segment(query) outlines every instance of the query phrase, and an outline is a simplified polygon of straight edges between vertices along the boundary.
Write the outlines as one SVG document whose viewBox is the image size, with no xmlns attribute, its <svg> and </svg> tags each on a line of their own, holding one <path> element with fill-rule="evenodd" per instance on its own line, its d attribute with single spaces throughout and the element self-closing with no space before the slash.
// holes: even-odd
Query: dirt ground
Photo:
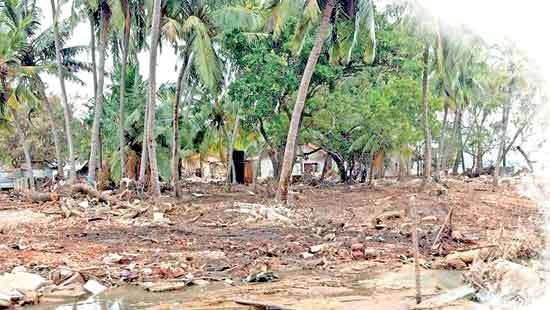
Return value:
<svg viewBox="0 0 550 310">
<path fill-rule="evenodd" d="M 273 205 L 273 201 L 262 194 L 253 194 L 250 187 L 236 186 L 231 193 L 224 193 L 218 185 L 190 184 L 185 201 L 177 203 L 167 198 L 160 209 L 151 207 L 134 218 L 126 218 L 107 212 L 98 216 L 73 216 L 66 218 L 58 211 L 60 202 L 32 204 L 7 193 L 0 194 L 0 274 L 20 265 L 47 277 L 51 270 L 63 266 L 113 287 L 134 283 L 151 282 L 189 277 L 222 282 L 230 286 L 217 295 L 209 295 L 211 307 L 223 308 L 223 296 L 229 290 L 247 290 L 238 284 L 247 277 L 272 271 L 280 281 L 255 286 L 253 293 L 274 301 L 288 295 L 293 281 L 303 279 L 297 290 L 314 287 L 351 288 L 344 298 L 345 308 L 361 301 L 350 297 L 356 294 L 348 277 L 355 274 L 380 273 L 395 270 L 412 261 L 411 208 L 415 207 L 419 221 L 419 239 L 423 268 L 438 268 L 440 259 L 451 252 L 494 245 L 500 236 L 521 234 L 537 237 L 541 220 L 535 203 L 517 193 L 514 180 L 505 181 L 499 188 L 494 188 L 486 178 L 471 179 L 448 178 L 442 184 L 422 188 L 420 179 L 411 179 L 398 182 L 392 179 L 378 180 L 375 186 L 359 185 L 312 186 L 296 185 L 292 188 L 289 221 L 258 218 L 238 211 L 237 202 Z M 446 224 L 439 247 L 431 247 L 451 208 L 453 212 L 450 222 L 451 232 Z M 529 248 L 522 252 L 527 259 L 538 254 L 538 249 Z M 205 301 L 204 296 L 189 299 L 189 306 Z M 162 208 L 162 221 L 153 220 L 154 213 Z M 412 298 L 410 293 L 400 292 L 396 298 Z M 343 295 L 320 292 L 320 296 Z M 312 300 L 308 307 L 319 309 Z M 286 284 L 285 289 L 276 290 Z"/>
</svg>

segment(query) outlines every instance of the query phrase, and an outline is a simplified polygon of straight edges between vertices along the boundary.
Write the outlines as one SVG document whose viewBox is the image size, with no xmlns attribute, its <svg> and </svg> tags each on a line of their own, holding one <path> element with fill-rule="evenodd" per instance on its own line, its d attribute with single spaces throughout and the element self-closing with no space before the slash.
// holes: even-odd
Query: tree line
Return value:
<svg viewBox="0 0 550 310">
<path fill-rule="evenodd" d="M 95 185 L 103 179 L 118 182 L 124 177 L 135 179 L 158 198 L 161 191 L 161 180 L 170 184 L 176 196 L 180 194 L 181 160 L 189 154 L 200 154 L 201 162 L 209 154 L 219 154 L 227 163 L 226 185 L 232 184 L 232 154 L 236 147 L 253 156 L 268 156 L 272 162 L 279 200 L 286 201 L 298 146 L 305 143 L 315 144 L 335 162 L 342 182 L 364 181 L 374 175 L 376 160 L 389 155 L 397 159 L 400 173 L 409 173 L 411 160 L 416 160 L 426 181 L 438 180 L 448 172 L 468 171 L 477 175 L 491 162 L 496 184 L 507 155 L 532 133 L 537 99 L 542 92 L 525 55 L 511 44 L 490 44 L 463 27 L 447 25 L 414 1 L 398 1 L 380 8 L 374 0 L 153 0 L 50 0 L 51 16 L 45 16 L 37 0 L 0 0 L 0 92 L 3 138 L 1 156 L 4 162 L 20 163 L 32 181 L 32 158 L 57 161 L 58 175 L 65 176 L 64 165 L 68 167 L 67 182 L 75 182 L 77 160 L 88 159 L 88 182 Z M 89 98 L 90 109 L 83 120 L 75 119 L 65 81 L 93 88 L 93 98 Z M 159 53 L 172 53 L 177 56 L 177 80 L 157 85 L 158 61 Z M 76 27 L 83 23 L 88 24 L 90 42 L 85 46 L 68 45 Z M 148 54 L 148 77 L 140 76 L 139 54 Z M 79 72 L 92 72 L 92 86 L 81 80 Z M 57 77 L 58 85 L 45 85 L 45 75 Z M 465 154 L 473 157 L 473 167 L 466 167 Z M 112 58 L 113 68 L 106 68 L 107 57 Z M 59 97 L 47 96 L 53 89 Z"/>
</svg>

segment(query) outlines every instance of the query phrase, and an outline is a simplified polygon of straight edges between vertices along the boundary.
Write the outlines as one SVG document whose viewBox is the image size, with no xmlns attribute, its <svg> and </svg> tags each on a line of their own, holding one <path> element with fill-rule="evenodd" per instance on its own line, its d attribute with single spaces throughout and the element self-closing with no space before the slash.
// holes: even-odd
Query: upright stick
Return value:
<svg viewBox="0 0 550 310">
<path fill-rule="evenodd" d="M 421 290 L 420 274 L 419 257 L 419 246 L 417 232 L 417 218 L 415 202 L 416 195 L 413 195 L 410 199 L 411 216 L 413 221 L 412 230 L 412 238 L 414 250 L 414 264 L 415 276 L 416 298 L 416 304 L 420 304 L 422 299 Z"/>
</svg>

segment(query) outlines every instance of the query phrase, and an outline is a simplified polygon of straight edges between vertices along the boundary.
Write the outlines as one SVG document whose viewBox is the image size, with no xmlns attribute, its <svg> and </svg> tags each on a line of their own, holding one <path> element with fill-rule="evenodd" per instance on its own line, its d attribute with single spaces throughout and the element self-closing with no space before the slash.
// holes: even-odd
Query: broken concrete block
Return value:
<svg viewBox="0 0 550 310">
<path fill-rule="evenodd" d="M 103 292 L 108 288 L 95 280 L 90 280 L 84 284 L 83 288 L 87 291 L 94 295 L 95 295 L 99 294 Z"/>
<path fill-rule="evenodd" d="M 26 272 L 16 272 L 14 273 L 7 273 L 0 276 L 0 291 L 9 291 L 13 290 L 26 291 L 33 291 L 38 289 L 49 282 L 44 278 L 39 275 Z"/>
</svg>

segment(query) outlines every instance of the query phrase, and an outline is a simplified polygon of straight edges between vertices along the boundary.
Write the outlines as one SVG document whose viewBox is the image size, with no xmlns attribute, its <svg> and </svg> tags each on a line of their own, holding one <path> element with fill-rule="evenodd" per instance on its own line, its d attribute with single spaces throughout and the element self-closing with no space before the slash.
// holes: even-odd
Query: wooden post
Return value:
<svg viewBox="0 0 550 310">
<path fill-rule="evenodd" d="M 417 232 L 417 227 L 418 221 L 416 211 L 415 201 L 416 195 L 413 195 L 410 199 L 411 216 L 413 221 L 412 230 L 412 238 L 414 250 L 414 266 L 415 276 L 416 298 L 416 304 L 420 304 L 422 300 L 421 289 L 420 275 L 419 256 L 419 248 Z"/>
</svg>

